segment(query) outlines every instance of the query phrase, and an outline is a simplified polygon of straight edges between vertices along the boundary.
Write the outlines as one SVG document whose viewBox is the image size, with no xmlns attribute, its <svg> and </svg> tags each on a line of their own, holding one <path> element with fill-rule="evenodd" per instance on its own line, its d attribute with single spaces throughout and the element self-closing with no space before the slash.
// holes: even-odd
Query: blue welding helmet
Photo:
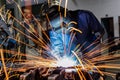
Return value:
<svg viewBox="0 0 120 80">
<path fill-rule="evenodd" d="M 64 11 L 65 11 L 63 7 L 62 8 L 61 6 L 59 11 L 59 6 L 55 6 L 57 5 L 50 7 L 47 13 L 48 15 L 49 20 L 50 22 L 49 21 L 50 29 L 53 30 L 58 33 L 62 31 L 64 32 L 62 33 L 67 32 L 67 28 L 71 25 L 68 26 L 68 23 L 71 21 L 67 12 L 66 11 L 67 15 L 68 16 L 64 17 Z"/>
</svg>

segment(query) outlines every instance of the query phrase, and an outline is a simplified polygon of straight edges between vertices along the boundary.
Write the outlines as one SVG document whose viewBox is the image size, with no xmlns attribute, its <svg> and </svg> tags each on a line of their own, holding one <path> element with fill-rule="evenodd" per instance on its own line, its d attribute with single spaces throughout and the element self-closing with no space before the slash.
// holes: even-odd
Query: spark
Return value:
<svg viewBox="0 0 120 80">
<path fill-rule="evenodd" d="M 78 76 L 79 74 L 80 80 L 84 80 L 86 79 L 85 78 L 82 72 L 81 73 L 81 68 L 80 68 L 77 66 L 75 66 L 76 71 L 77 69 Z M 84 78 L 84 79 L 83 79 L 83 78 Z"/>
<path fill-rule="evenodd" d="M 67 13 L 66 15 L 67 11 L 67 8 L 68 0 L 65 0 L 65 8 L 64 13 L 64 17 L 66 17 Z"/>
<path fill-rule="evenodd" d="M 0 51 L 1 56 L 2 60 L 2 63 L 5 74 L 6 78 L 6 80 L 9 80 L 7 70 L 4 59 L 3 51 L 1 49 Z"/>
<path fill-rule="evenodd" d="M 5 16 L 6 15 L 3 15 L 5 11 L 4 12 L 5 6 L 4 4 L 1 8 L 0 6 L 0 16 L 5 23 L 6 23 Z"/>
<path fill-rule="evenodd" d="M 75 56 L 79 62 L 83 69 L 85 69 L 85 68 L 82 62 L 79 57 L 78 57 L 74 51 L 71 52 L 75 55 Z"/>
<path fill-rule="evenodd" d="M 73 27 L 69 27 L 68 30 L 73 31 L 73 30 L 78 32 L 81 33 L 82 33 L 82 31 L 78 29 Z"/>
<path fill-rule="evenodd" d="M 40 44 L 39 41 L 41 42 L 41 43 L 45 45 L 45 44 L 42 40 L 37 37 L 29 30 L 22 24 L 20 23 L 19 22 L 16 18 L 13 17 L 15 21 L 16 21 L 24 28 L 30 33 L 31 33 L 40 41 L 35 40 L 35 39 L 30 36 L 29 36 L 20 30 L 13 26 L 11 27 L 14 29 L 24 35 L 28 38 L 35 42 L 35 43 Z M 44 46 L 40 46 L 43 47 L 45 49 L 49 49 L 49 47 L 47 48 Z"/>
<path fill-rule="evenodd" d="M 60 0 L 59 3 L 58 11 L 60 11 L 60 7 L 62 2 L 62 0 Z"/>
<path fill-rule="evenodd" d="M 68 50 L 68 54 L 70 54 L 71 50 L 70 49 L 72 45 L 72 43 L 76 34 L 77 33 L 73 33 L 73 36 L 72 34 L 72 32 L 70 36 L 71 36 L 70 38 L 70 42 L 68 43 L 69 45 Z"/>
<path fill-rule="evenodd" d="M 71 21 L 66 25 L 69 26 L 71 24 L 75 24 L 76 26 L 77 22 L 73 21 Z"/>
<path fill-rule="evenodd" d="M 93 63 L 86 59 L 86 61 L 94 67 L 94 69 L 96 69 L 103 77 L 103 73 L 97 68 L 99 67 L 96 67 Z"/>
</svg>

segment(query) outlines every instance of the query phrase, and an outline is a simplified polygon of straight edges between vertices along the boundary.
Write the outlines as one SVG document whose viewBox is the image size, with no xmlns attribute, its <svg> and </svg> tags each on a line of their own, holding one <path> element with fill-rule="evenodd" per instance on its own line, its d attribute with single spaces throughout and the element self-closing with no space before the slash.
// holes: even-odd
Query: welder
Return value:
<svg viewBox="0 0 120 80">
<path fill-rule="evenodd" d="M 50 7 L 47 12 L 49 25 L 48 32 L 49 30 L 50 42 L 52 50 L 51 53 L 53 53 L 55 56 L 60 57 L 64 56 L 64 52 L 66 54 L 71 54 L 71 51 L 75 49 L 75 48 L 79 43 L 82 46 L 80 52 L 83 53 L 83 54 L 88 52 L 97 46 L 100 42 L 100 40 L 104 33 L 104 30 L 102 26 L 97 19 L 93 13 L 89 11 L 85 10 L 79 10 L 71 11 L 67 9 L 66 12 L 66 16 L 64 16 L 65 12 L 65 8 L 55 5 L 51 7 Z M 71 31 L 72 27 L 81 31 L 81 33 L 75 30 L 73 31 Z M 69 23 L 71 22 L 77 22 L 75 23 Z M 75 36 L 72 35 L 75 34 Z M 73 36 L 73 41 L 72 39 Z"/>
<path fill-rule="evenodd" d="M 80 51 L 79 51 L 81 55 L 87 53 L 95 48 L 99 44 L 104 33 L 104 29 L 102 25 L 101 25 L 96 17 L 92 12 L 85 10 L 77 10 L 71 11 L 62 7 L 57 5 L 53 5 L 48 9 L 46 17 L 47 17 L 48 24 L 47 25 L 49 24 L 48 29 L 50 40 L 50 44 L 52 49 L 50 53 L 58 59 L 60 59 L 66 56 L 70 57 L 77 46 L 80 45 Z M 100 75 L 95 73 L 96 74 L 91 73 L 94 80 L 96 80 L 98 79 Z M 85 56 L 85 58 L 92 58 L 89 56 Z M 100 52 L 99 54 L 96 55 L 100 55 Z M 96 56 L 95 54 L 94 56 Z"/>
</svg>

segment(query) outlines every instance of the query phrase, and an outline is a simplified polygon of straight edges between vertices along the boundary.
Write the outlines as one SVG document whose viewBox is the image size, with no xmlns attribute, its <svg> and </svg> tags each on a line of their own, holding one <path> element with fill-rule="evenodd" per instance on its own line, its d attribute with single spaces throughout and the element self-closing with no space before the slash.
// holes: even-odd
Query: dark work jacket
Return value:
<svg viewBox="0 0 120 80">
<path fill-rule="evenodd" d="M 81 45 L 84 44 L 84 45 L 83 46 L 83 48 L 86 48 L 87 47 L 94 42 L 97 38 L 95 34 L 96 33 L 100 33 L 102 35 L 104 33 L 104 29 L 97 19 L 92 12 L 84 10 L 77 10 L 75 11 L 69 11 L 70 15 L 71 15 L 71 19 L 76 22 L 77 22 L 77 24 L 76 28 L 82 31 L 82 34 L 78 32 L 77 32 L 75 36 L 76 40 L 75 38 L 73 42 L 75 44 L 80 44 Z M 90 49 L 93 49 L 91 48 L 88 50 L 84 52 L 88 52 Z M 96 45 L 92 46 L 90 47 L 96 47 L 94 46 Z M 87 43 L 85 44 L 84 43 Z"/>
</svg>

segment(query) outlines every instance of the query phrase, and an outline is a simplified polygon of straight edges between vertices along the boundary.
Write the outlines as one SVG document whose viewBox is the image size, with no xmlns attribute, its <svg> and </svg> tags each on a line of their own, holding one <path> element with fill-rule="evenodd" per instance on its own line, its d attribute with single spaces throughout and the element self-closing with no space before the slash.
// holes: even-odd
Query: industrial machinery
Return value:
<svg viewBox="0 0 120 80">
<path fill-rule="evenodd" d="M 25 71 L 21 72 L 23 71 L 14 71 L 14 69 L 11 73 L 10 71 L 10 74 L 9 76 L 12 76 L 8 78 L 10 79 L 8 80 L 81 80 L 78 73 L 77 74 L 76 70 L 71 67 L 69 68 L 60 67 L 52 68 L 46 68 L 48 67 L 44 68 L 39 68 L 41 67 L 37 68 L 33 68 L 29 69 L 24 72 Z M 89 80 L 87 79 L 91 80 L 88 73 L 84 71 L 85 72 L 82 72 L 86 79 Z M 1 72 L 0 77 L 1 80 L 4 80 L 5 78 L 5 73 Z"/>
</svg>

